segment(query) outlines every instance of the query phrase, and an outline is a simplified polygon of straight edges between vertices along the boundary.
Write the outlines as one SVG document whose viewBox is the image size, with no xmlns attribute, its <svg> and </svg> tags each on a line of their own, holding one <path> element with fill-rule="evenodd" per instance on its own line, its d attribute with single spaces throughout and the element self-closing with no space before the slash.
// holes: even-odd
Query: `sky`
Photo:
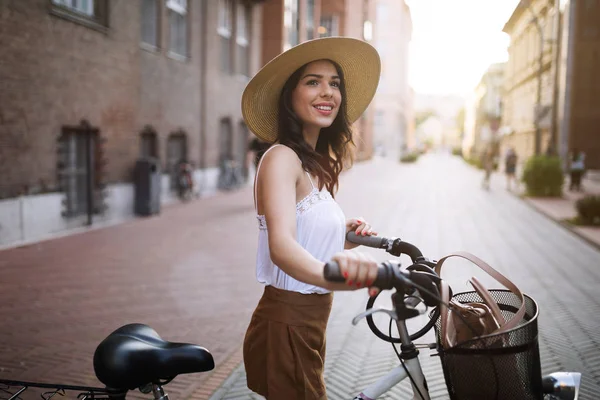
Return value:
<svg viewBox="0 0 600 400">
<path fill-rule="evenodd" d="M 484 72 L 491 63 L 507 61 L 508 57 L 507 50 L 510 38 L 501 31 L 520 0 L 405 0 L 410 7 L 413 21 L 413 34 L 410 46 L 409 82 L 417 94 L 453 94 L 463 96 L 474 89 Z"/>
</svg>

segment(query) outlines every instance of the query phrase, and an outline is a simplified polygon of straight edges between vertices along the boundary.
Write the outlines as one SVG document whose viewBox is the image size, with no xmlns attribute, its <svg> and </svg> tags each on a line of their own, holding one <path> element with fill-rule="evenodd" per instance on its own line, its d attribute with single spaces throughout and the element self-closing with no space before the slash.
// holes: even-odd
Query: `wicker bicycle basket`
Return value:
<svg viewBox="0 0 600 400">
<path fill-rule="evenodd" d="M 503 333 L 484 336 L 467 341 L 448 349 L 443 349 L 441 345 L 440 328 L 441 322 L 439 318 L 435 327 L 438 350 L 449 395 L 452 400 L 514 400 L 543 399 L 537 323 L 538 307 L 534 299 L 524 294 L 526 310 L 524 318 L 515 328 Z M 520 298 L 508 290 L 488 290 L 498 304 L 505 320 L 509 320 L 517 311 L 521 304 Z M 453 299 L 462 303 L 483 302 L 482 298 L 475 292 L 464 292 L 453 295 Z"/>
</svg>

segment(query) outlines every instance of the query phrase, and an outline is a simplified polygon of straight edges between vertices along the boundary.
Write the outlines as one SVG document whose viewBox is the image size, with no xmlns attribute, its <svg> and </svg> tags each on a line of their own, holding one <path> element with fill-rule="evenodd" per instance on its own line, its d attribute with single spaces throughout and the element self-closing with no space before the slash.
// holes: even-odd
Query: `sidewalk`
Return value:
<svg viewBox="0 0 600 400">
<path fill-rule="evenodd" d="M 587 178 L 585 178 L 582 185 L 584 190 L 582 193 L 568 191 L 568 179 L 565 180 L 565 189 L 561 198 L 547 198 L 523 197 L 524 201 L 552 219 L 559 223 L 566 228 L 572 231 L 595 246 L 600 247 L 600 227 L 582 226 L 577 226 L 565 221 L 577 217 L 577 212 L 575 203 L 579 199 L 589 194 L 600 195 L 600 181 Z M 524 191 L 522 183 L 520 189 Z"/>
</svg>

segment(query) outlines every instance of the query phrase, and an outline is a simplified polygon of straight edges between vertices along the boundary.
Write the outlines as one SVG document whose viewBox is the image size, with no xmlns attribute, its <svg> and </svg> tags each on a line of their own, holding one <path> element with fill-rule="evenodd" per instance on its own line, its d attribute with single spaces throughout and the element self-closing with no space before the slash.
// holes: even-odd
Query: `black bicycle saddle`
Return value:
<svg viewBox="0 0 600 400">
<path fill-rule="evenodd" d="M 132 390 L 150 383 L 158 383 L 162 380 L 169 380 L 180 374 L 202 372 L 212 370 L 214 366 L 214 360 L 209 351 L 197 345 L 182 343 L 174 343 L 163 340 L 156 331 L 144 324 L 135 323 L 120 327 L 105 338 L 96 349 L 93 362 L 96 376 L 107 388 L 121 390 Z"/>
</svg>

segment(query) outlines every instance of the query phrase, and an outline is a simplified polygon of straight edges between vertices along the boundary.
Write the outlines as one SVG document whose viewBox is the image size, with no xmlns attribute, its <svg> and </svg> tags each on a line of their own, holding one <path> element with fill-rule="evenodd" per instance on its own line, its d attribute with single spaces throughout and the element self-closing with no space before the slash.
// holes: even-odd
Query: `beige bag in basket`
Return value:
<svg viewBox="0 0 600 400">
<path fill-rule="evenodd" d="M 484 286 L 476 277 L 472 277 L 470 282 L 483 301 L 463 304 L 450 298 L 450 288 L 445 281 L 441 280 L 441 296 L 443 303 L 448 304 L 454 311 L 450 312 L 447 306 L 441 305 L 441 330 L 440 334 L 443 348 L 447 349 L 477 337 L 505 332 L 516 327 L 525 315 L 525 304 L 523 294 L 513 283 L 482 260 L 472 254 L 465 252 L 457 252 L 444 257 L 439 260 L 435 268 L 436 273 L 441 277 L 441 269 L 445 260 L 452 257 L 460 257 L 472 262 L 516 295 L 521 301 L 521 306 L 509 321 L 505 320 L 498 305 Z M 463 318 L 458 317 L 458 312 Z"/>
</svg>

